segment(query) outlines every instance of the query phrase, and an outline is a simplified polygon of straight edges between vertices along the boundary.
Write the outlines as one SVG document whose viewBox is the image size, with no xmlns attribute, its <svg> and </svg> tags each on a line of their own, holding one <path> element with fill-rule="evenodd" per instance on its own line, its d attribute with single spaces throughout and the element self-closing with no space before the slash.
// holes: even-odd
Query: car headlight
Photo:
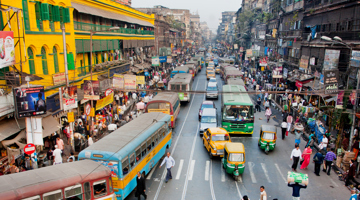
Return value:
<svg viewBox="0 0 360 200">
<path fill-rule="evenodd" d="M 199 114 L 201 117 L 202 113 L 202 112 L 200 112 Z"/>
<path fill-rule="evenodd" d="M 252 129 L 254 127 L 252 126 L 248 126 L 249 129 Z"/>
<path fill-rule="evenodd" d="M 223 128 L 228 128 L 228 126 L 224 125 Z"/>
</svg>

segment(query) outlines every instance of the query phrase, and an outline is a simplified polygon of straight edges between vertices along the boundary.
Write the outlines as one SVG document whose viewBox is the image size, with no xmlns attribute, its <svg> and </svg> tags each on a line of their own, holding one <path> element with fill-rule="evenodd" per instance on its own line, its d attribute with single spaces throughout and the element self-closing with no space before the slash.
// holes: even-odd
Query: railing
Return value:
<svg viewBox="0 0 360 200">
<path fill-rule="evenodd" d="M 280 34 L 280 37 L 300 37 L 302 34 L 302 30 L 291 30 L 287 31 L 282 31 L 278 34 Z"/>
<path fill-rule="evenodd" d="M 88 31 L 94 31 L 99 32 L 104 31 L 108 32 L 107 30 L 110 28 L 114 27 L 112 26 L 104 25 L 100 25 L 88 23 L 74 21 L 74 28 L 75 30 Z M 135 29 L 125 28 L 120 27 L 119 30 L 114 30 L 110 32 L 117 33 L 133 34 L 142 35 L 154 35 L 154 31 L 142 30 Z"/>
</svg>

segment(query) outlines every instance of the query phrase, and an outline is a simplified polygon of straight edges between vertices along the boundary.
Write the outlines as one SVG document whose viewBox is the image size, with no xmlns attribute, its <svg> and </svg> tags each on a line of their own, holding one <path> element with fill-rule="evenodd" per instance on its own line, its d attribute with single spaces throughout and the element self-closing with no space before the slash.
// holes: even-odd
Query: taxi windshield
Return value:
<svg viewBox="0 0 360 200">
<path fill-rule="evenodd" d="M 228 141 L 229 140 L 229 136 L 226 134 L 218 134 L 216 135 L 212 135 L 212 141 Z"/>
<path fill-rule="evenodd" d="M 214 74 L 214 71 L 208 71 L 208 74 Z"/>
<path fill-rule="evenodd" d="M 263 135 L 263 139 L 270 140 L 274 140 L 275 136 L 275 134 L 274 133 L 264 132 Z"/>
<path fill-rule="evenodd" d="M 229 156 L 229 161 L 234 162 L 242 162 L 244 161 L 244 157 L 243 153 L 230 153 Z"/>
</svg>

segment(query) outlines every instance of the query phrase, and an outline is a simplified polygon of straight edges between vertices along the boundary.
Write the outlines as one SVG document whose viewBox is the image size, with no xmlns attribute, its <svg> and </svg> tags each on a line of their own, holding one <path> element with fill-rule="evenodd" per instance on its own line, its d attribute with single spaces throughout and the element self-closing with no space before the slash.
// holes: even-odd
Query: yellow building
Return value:
<svg viewBox="0 0 360 200">
<path fill-rule="evenodd" d="M 0 3 L 22 10 L 11 9 L 2 12 L 0 18 L 2 31 L 14 31 L 15 44 L 16 65 L 1 69 L 0 74 L 9 71 L 24 72 L 23 76 L 40 77 L 42 80 L 33 80 L 30 84 L 45 85 L 46 97 L 57 92 L 59 87 L 65 84 L 54 84 L 54 74 L 65 72 L 64 49 L 62 31 L 61 27 L 65 27 L 69 82 L 72 84 L 80 85 L 84 79 L 90 79 L 90 33 L 93 33 L 93 65 L 109 61 L 113 61 L 122 57 L 125 52 L 133 53 L 136 48 L 143 48 L 152 47 L 154 43 L 154 15 L 149 15 L 111 0 L 4 0 Z M 107 73 L 106 66 L 100 70 L 96 70 L 93 75 L 93 79 L 96 80 L 98 75 Z M 6 80 L 0 80 L 0 84 L 5 85 Z M 107 30 L 112 27 L 119 27 L 112 31 Z"/>
</svg>

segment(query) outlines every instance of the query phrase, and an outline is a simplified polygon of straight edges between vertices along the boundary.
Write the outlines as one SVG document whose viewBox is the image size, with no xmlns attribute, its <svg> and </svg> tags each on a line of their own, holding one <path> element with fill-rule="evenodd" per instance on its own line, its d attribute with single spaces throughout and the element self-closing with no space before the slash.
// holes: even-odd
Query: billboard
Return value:
<svg viewBox="0 0 360 200">
<path fill-rule="evenodd" d="M 340 50 L 336 50 L 326 49 L 325 52 L 324 65 L 323 63 L 324 70 L 338 69 L 338 65 L 340 53 Z"/>
<path fill-rule="evenodd" d="M 11 31 L 0 31 L 0 68 L 2 68 L 16 64 L 15 63 L 15 58 L 14 41 L 13 32 Z"/>
<path fill-rule="evenodd" d="M 336 68 L 335 70 L 328 70 L 324 71 L 324 80 L 325 90 L 325 94 L 336 93 L 338 93 L 338 88 L 339 72 Z"/>
<path fill-rule="evenodd" d="M 111 95 L 105 97 L 101 99 L 96 102 L 96 110 L 99 110 L 112 103 L 114 98 L 112 97 L 114 97 L 114 93 L 109 94 Z"/>
<path fill-rule="evenodd" d="M 84 92 L 84 99 L 89 100 L 98 100 L 100 99 L 99 94 L 100 96 L 100 92 L 99 81 L 84 80 L 84 88 L 83 86 Z"/>
<path fill-rule="evenodd" d="M 113 77 L 113 81 L 112 85 L 114 89 L 124 89 L 124 75 L 116 74 L 115 73 Z"/>
<path fill-rule="evenodd" d="M 63 109 L 64 111 L 69 110 L 75 108 L 77 108 L 77 100 L 78 102 L 77 93 L 77 86 L 73 86 L 69 87 L 62 87 L 61 89 L 62 99 L 62 103 Z"/>
<path fill-rule="evenodd" d="M 136 76 L 136 84 L 145 84 L 145 76 Z"/>
<path fill-rule="evenodd" d="M 65 73 L 63 72 L 61 73 L 59 73 L 53 74 L 53 84 L 56 85 L 60 85 L 65 83 L 66 81 Z"/>
<path fill-rule="evenodd" d="M 132 90 L 136 89 L 136 75 L 124 75 L 124 79 L 125 87 L 126 90 L 130 90 L 128 89 Z"/>
<path fill-rule="evenodd" d="M 17 112 L 18 118 L 36 116 L 46 114 L 46 104 L 44 94 L 44 87 L 42 86 L 37 86 L 39 87 L 21 88 L 16 88 L 14 89 L 15 99 L 15 105 Z"/>
<path fill-rule="evenodd" d="M 152 66 L 159 66 L 160 63 L 159 58 L 160 57 L 152 57 Z"/>
</svg>

